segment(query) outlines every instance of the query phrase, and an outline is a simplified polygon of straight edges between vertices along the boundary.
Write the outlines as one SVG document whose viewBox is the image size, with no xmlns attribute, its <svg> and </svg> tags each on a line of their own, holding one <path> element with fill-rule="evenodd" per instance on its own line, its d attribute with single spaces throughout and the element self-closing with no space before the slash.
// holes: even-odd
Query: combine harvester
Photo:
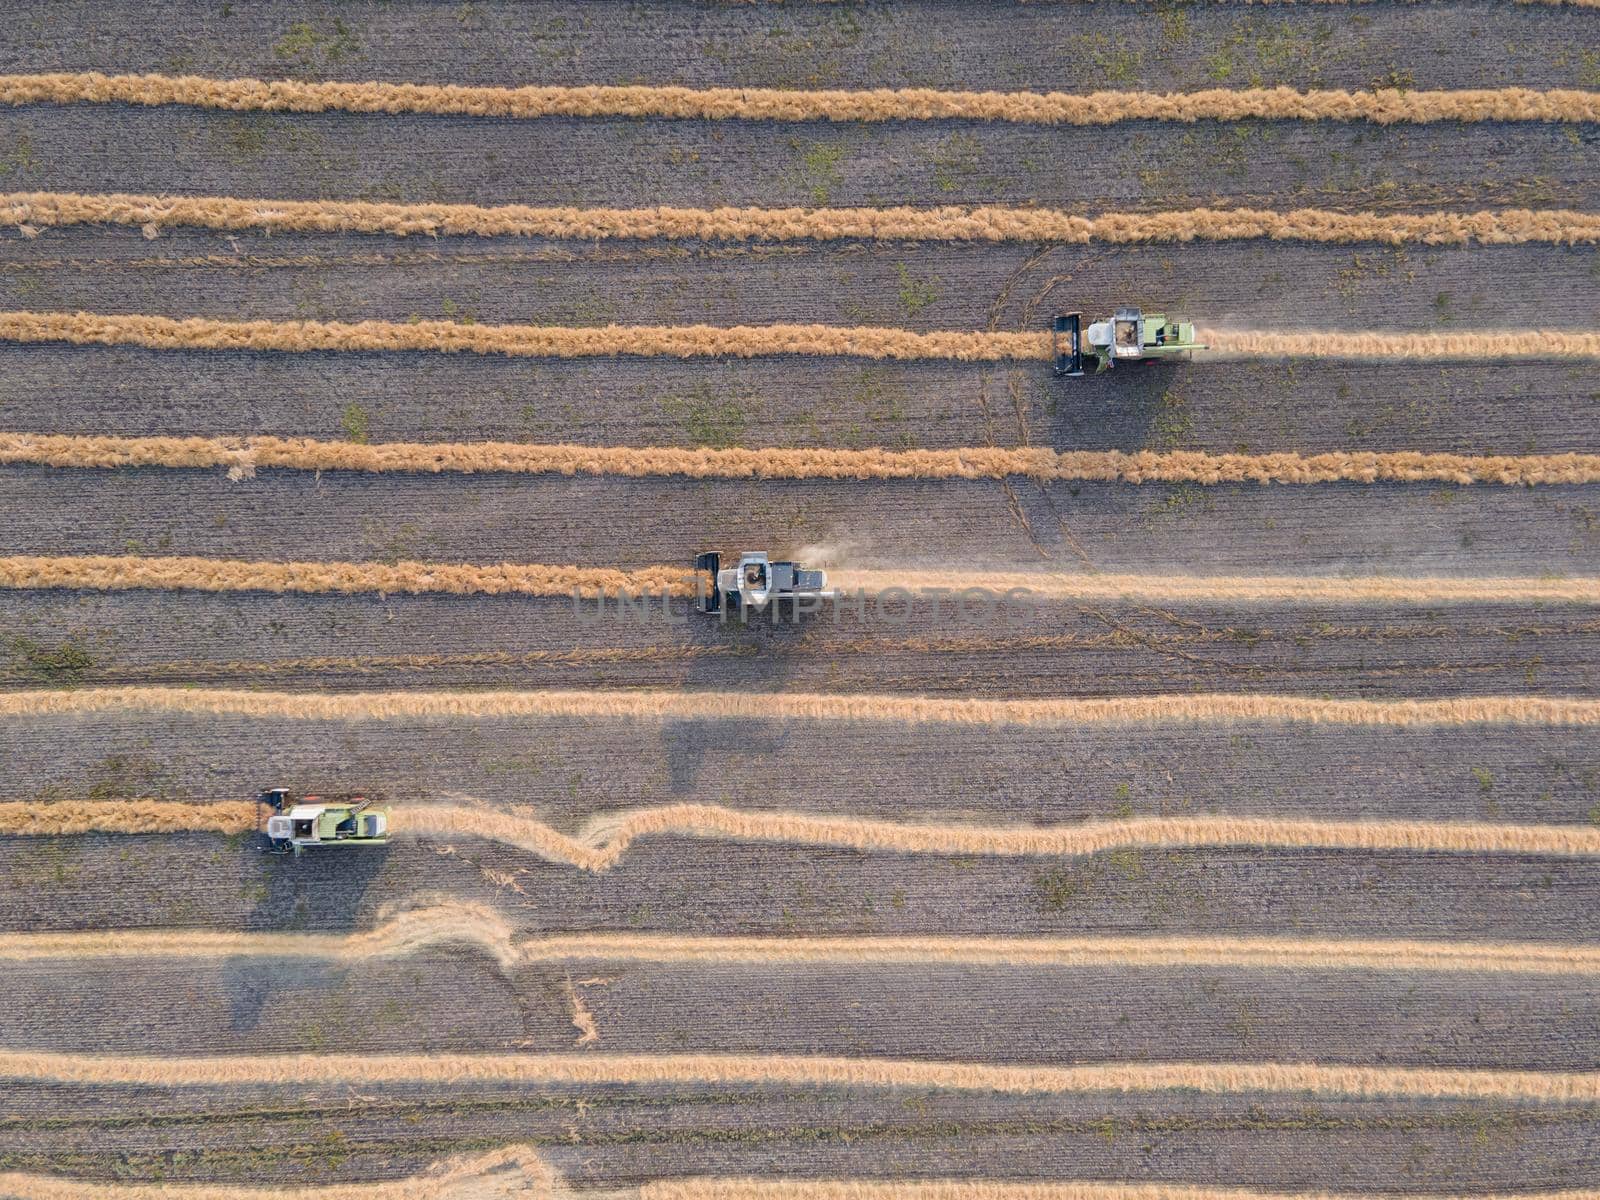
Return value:
<svg viewBox="0 0 1600 1200">
<path fill-rule="evenodd" d="M 737 567 L 721 568 L 721 554 L 709 551 L 696 557 L 695 568 L 704 575 L 696 587 L 700 612 L 726 617 L 731 612 L 743 620 L 751 613 L 760 613 L 772 607 L 775 616 L 781 617 L 784 604 L 788 602 L 794 615 L 799 616 L 802 604 L 813 606 L 834 598 L 837 593 L 828 589 L 825 571 L 805 569 L 793 561 L 772 562 L 766 552 L 741 552 Z"/>
<path fill-rule="evenodd" d="M 1055 374 L 1059 377 L 1083 377 L 1085 358 L 1091 358 L 1096 362 L 1095 373 L 1106 371 L 1118 363 L 1139 363 L 1186 358 L 1191 351 L 1208 347 L 1197 341 L 1193 323 L 1170 320 L 1162 314 L 1143 314 L 1138 308 L 1118 308 L 1108 320 L 1092 321 L 1084 330 L 1081 312 L 1058 315 L 1053 323 L 1053 342 L 1055 357 Z"/>
<path fill-rule="evenodd" d="M 275 788 L 263 793 L 259 800 L 274 811 L 266 822 L 264 852 L 300 855 L 306 848 L 336 848 L 384 844 L 388 842 L 389 812 L 388 807 L 374 807 L 371 799 L 358 795 L 327 798 L 306 795 L 298 802 L 292 802 L 288 788 Z"/>
</svg>

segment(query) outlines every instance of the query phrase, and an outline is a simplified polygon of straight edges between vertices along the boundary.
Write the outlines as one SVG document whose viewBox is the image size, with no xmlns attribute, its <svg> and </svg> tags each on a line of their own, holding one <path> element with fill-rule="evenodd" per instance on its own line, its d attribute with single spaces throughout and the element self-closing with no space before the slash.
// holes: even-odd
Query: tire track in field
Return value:
<svg viewBox="0 0 1600 1200">
<path fill-rule="evenodd" d="M 1074 1066 L 1008 1066 L 989 1063 L 774 1055 L 476 1054 L 376 1055 L 300 1054 L 167 1058 L 18 1051 L 0 1051 L 0 1078 L 93 1086 L 218 1087 L 264 1084 L 377 1084 L 422 1082 L 449 1085 L 504 1083 L 568 1085 L 732 1084 L 916 1089 L 1020 1095 L 1079 1093 L 1135 1094 L 1179 1089 L 1214 1094 L 1280 1093 L 1354 1097 L 1494 1099 L 1511 1102 L 1571 1104 L 1600 1101 L 1600 1073 L 1277 1063 L 1117 1063 Z"/>
<path fill-rule="evenodd" d="M 801 90 L 634 85 L 517 87 L 208 78 L 154 74 L 119 75 L 86 72 L 0 75 L 0 105 L 116 103 L 152 106 L 177 105 L 234 111 L 404 113 L 528 119 L 542 117 L 635 117 L 724 120 L 877 122 L 911 120 L 967 120 L 1033 124 L 1098 126 L 1120 121 L 1363 120 L 1381 124 L 1484 121 L 1600 121 L 1600 93 L 1573 89 L 1536 90 L 1524 88 L 1441 90 L 1297 90 L 1290 87 L 1200 90 L 1183 92 L 1103 91 L 1087 94 L 940 90 L 925 88 L 857 90 Z"/>
<path fill-rule="evenodd" d="M 498 842 L 551 862 L 595 873 L 607 872 L 641 838 L 672 836 L 707 840 L 811 846 L 875 853 L 1077 858 L 1123 848 L 1207 848 L 1247 846 L 1264 848 L 1600 857 L 1600 826 L 1369 820 L 1353 821 L 1244 817 L 1136 817 L 1028 827 L 917 823 L 793 812 L 751 812 L 709 804 L 671 804 L 609 814 L 592 819 L 577 836 L 565 834 L 531 813 L 423 802 L 397 807 L 391 818 L 392 836 L 435 839 L 459 836 Z M 197 831 L 237 834 L 256 828 L 261 812 L 249 802 L 191 803 L 149 800 L 29 802 L 0 802 L 0 835 L 59 836 L 92 833 L 134 834 Z"/>
<path fill-rule="evenodd" d="M 585 961 L 718 965 L 856 964 L 863 965 L 967 964 L 994 967 L 1222 967 L 1327 971 L 1465 972 L 1543 976 L 1600 976 L 1600 946 L 1409 940 L 1349 940 L 1269 937 L 713 936 L 592 932 L 518 937 L 501 913 L 486 904 L 452 901 L 394 912 L 369 931 L 346 935 L 271 932 L 239 933 L 200 929 L 138 929 L 0 934 L 0 959 L 13 962 L 254 957 L 309 959 L 346 963 L 411 956 L 439 946 L 471 946 L 488 954 L 507 973 L 525 965 Z"/>
<path fill-rule="evenodd" d="M 1389 215 L 1304 208 L 1286 211 L 1241 208 L 1149 213 L 1106 213 L 1091 218 L 1051 209 L 980 206 L 854 208 L 668 207 L 625 209 L 598 207 L 395 203 L 35 192 L 0 193 L 0 223 L 13 224 L 29 235 L 43 228 L 95 224 L 136 225 L 152 238 L 171 225 L 242 231 L 545 237 L 582 240 L 663 238 L 775 242 L 856 239 L 967 242 L 1141 243 L 1265 239 L 1344 244 L 1515 245 L 1534 243 L 1583 246 L 1600 242 L 1600 214 L 1566 210 L 1517 209 Z"/>
<path fill-rule="evenodd" d="M 756 326 L 603 326 L 587 327 L 467 324 L 441 320 L 408 322 L 230 321 L 137 314 L 51 313 L 19 311 L 0 313 L 0 340 L 21 343 L 63 342 L 80 345 L 139 346 L 152 349 L 292 352 L 466 352 L 524 357 L 586 358 L 619 356 L 744 358 L 788 354 L 904 361 L 926 359 L 978 362 L 1049 360 L 1054 354 L 1049 332 L 920 332 L 882 327 L 779 324 Z M 1197 332 L 1212 357 L 1303 357 L 1343 360 L 1600 360 L 1600 333 L 1550 330 L 1455 333 L 1240 332 L 1203 329 Z"/>
<path fill-rule="evenodd" d="M 517 595 L 542 598 L 614 596 L 684 599 L 694 596 L 700 578 L 692 569 L 666 565 L 627 570 L 572 565 L 263 561 L 180 556 L 23 556 L 0 557 L 0 589 L 173 590 L 299 594 Z M 894 569 L 830 570 L 830 584 L 848 593 L 909 601 L 915 593 L 983 592 L 991 604 L 1004 593 L 1019 604 L 1046 601 L 1121 601 L 1319 605 L 1600 604 L 1600 580 L 1592 577 L 1302 576 L 1205 576 Z"/>
<path fill-rule="evenodd" d="M 154 467 L 179 469 L 225 467 L 237 478 L 261 469 L 382 472 L 500 472 L 739 479 L 972 480 L 1023 476 L 1048 481 L 1226 484 L 1317 484 L 1337 482 L 1488 483 L 1511 486 L 1600 483 L 1600 453 L 1482 456 L 1414 451 L 1238 454 L 1195 451 L 1056 451 L 1046 448 L 971 447 L 943 450 L 622 447 L 508 442 L 360 444 L 303 438 L 126 436 L 0 433 L 0 463 L 91 469 Z"/>
<path fill-rule="evenodd" d="M 414 691 L 323 693 L 138 686 L 0 692 L 0 718 L 135 713 L 166 713 L 321 721 L 583 718 L 656 723 L 687 720 L 832 721 L 862 724 L 1067 727 L 1080 725 L 1145 726 L 1255 723 L 1400 728 L 1424 728 L 1484 725 L 1583 728 L 1600 726 L 1600 701 L 1549 697 L 1489 696 L 1425 700 L 1341 700 L 1254 694 L 1205 694 L 1095 699 L 1002 700 L 870 695 L 669 691 Z"/>
</svg>

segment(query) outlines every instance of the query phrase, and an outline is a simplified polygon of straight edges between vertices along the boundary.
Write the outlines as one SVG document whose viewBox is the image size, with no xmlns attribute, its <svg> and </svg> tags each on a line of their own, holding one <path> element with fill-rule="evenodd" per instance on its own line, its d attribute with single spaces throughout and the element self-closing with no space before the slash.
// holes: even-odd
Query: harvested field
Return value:
<svg viewBox="0 0 1600 1200">
<path fill-rule="evenodd" d="M 746 1200 L 1576 1200 L 1600 1194 L 1600 387 L 1600 90 L 1595 1 L 769 4 L 377 1 L 149 6 L 103 0 L 0 23 L 0 1195 L 30 1200 L 470 1200 L 518 1196 Z M 808 614 L 707 616 L 696 554 L 756 551 L 824 570 L 839 595 Z M 1204 351 L 1058 378 L 1058 314 L 1096 324 L 1126 305 L 1194 327 Z M 271 790 L 388 812 L 380 842 L 264 855 Z"/>
</svg>

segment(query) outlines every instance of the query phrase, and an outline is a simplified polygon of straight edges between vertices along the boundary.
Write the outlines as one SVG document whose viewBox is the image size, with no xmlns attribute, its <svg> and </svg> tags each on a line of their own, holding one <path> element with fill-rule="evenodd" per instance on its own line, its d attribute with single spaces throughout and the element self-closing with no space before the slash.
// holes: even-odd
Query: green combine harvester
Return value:
<svg viewBox="0 0 1600 1200">
<path fill-rule="evenodd" d="M 1118 308 L 1110 319 L 1090 322 L 1085 329 L 1080 312 L 1061 314 L 1056 317 L 1053 326 L 1055 361 L 1055 375 L 1063 377 L 1082 377 L 1085 373 L 1085 359 L 1094 359 L 1097 375 L 1119 363 L 1134 363 L 1181 359 L 1194 350 L 1208 348 L 1197 341 L 1193 323 L 1174 321 L 1161 314 L 1143 314 L 1138 308 Z"/>
<path fill-rule="evenodd" d="M 293 803 L 288 788 L 275 788 L 263 793 L 260 800 L 274 811 L 265 824 L 266 852 L 298 855 L 308 848 L 337 848 L 386 844 L 389 832 L 389 809 L 375 806 L 367 797 L 356 795 L 326 798 L 308 795 Z"/>
</svg>

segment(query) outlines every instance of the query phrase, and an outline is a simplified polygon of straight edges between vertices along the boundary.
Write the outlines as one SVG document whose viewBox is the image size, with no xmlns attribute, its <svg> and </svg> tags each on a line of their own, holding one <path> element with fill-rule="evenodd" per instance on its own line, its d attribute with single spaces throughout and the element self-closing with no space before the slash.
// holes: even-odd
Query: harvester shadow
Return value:
<svg viewBox="0 0 1600 1200">
<path fill-rule="evenodd" d="M 1161 449 L 1151 444 L 1153 437 L 1158 443 L 1166 433 L 1162 421 L 1172 422 L 1174 411 L 1181 408 L 1180 389 L 1192 364 L 1169 366 L 1117 368 L 1100 375 L 1086 375 L 1081 378 L 1051 378 L 1048 383 L 1049 446 L 1056 451 Z"/>
<path fill-rule="evenodd" d="M 250 931 L 311 931 L 333 933 L 356 932 L 360 927 L 363 896 L 385 868 L 389 852 L 388 845 L 310 850 L 300 855 L 264 853 L 265 835 L 257 833 L 243 839 L 240 848 L 240 894 L 255 901 L 240 925 Z M 228 960 L 223 970 L 234 1029 L 253 1030 L 279 987 L 319 989 L 336 986 L 341 972 L 325 965 L 269 959 L 244 958 Z"/>
<path fill-rule="evenodd" d="M 808 614 L 796 620 L 785 614 L 781 620 L 770 614 L 726 621 L 692 612 L 687 635 L 692 644 L 703 646 L 732 646 L 732 653 L 695 656 L 678 682 L 684 691 L 734 692 L 742 694 L 781 693 L 792 675 L 797 655 L 820 634 L 820 623 L 829 621 L 825 614 Z M 746 718 L 668 720 L 660 730 L 671 794 L 716 799 L 702 787 L 702 772 L 709 758 L 721 766 L 742 761 L 751 764 L 736 777 L 761 778 L 765 774 L 759 763 L 780 754 L 788 743 L 788 731 Z M 720 778 L 735 779 L 734 771 L 722 770 Z"/>
</svg>

